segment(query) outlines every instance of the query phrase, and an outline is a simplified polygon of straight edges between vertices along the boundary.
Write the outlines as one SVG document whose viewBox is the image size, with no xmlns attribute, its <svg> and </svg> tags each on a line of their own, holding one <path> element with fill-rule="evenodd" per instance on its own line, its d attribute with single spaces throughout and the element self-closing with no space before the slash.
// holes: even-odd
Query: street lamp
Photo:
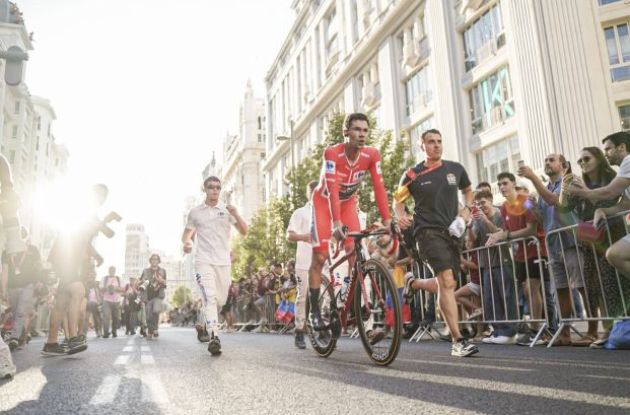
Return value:
<svg viewBox="0 0 630 415">
<path fill-rule="evenodd" d="M 290 148 L 291 166 L 291 175 L 294 182 L 295 180 L 295 161 L 293 147 L 293 137 L 294 121 L 290 119 L 290 135 L 288 136 L 277 136 L 276 139 L 278 141 L 288 141 L 289 143 Z"/>
</svg>

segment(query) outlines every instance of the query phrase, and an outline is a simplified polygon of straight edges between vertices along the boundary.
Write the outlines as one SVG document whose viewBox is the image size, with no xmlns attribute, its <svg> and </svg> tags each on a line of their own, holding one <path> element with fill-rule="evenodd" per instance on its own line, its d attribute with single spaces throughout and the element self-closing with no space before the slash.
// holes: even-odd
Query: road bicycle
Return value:
<svg viewBox="0 0 630 415">
<path fill-rule="evenodd" d="M 362 242 L 365 238 L 390 234 L 386 229 L 372 230 L 369 229 L 354 233 L 349 233 L 347 237 L 352 238 L 354 249 L 333 263 L 342 248 L 344 240 L 337 242 L 333 254 L 329 259 L 329 277 L 322 275 L 319 302 L 321 315 L 326 327 L 322 330 L 313 330 L 309 319 L 308 324 L 310 341 L 315 352 L 323 358 L 331 355 L 343 330 L 347 331 L 348 326 L 354 326 L 370 359 L 379 366 L 387 366 L 395 360 L 399 350 L 402 333 L 402 318 L 400 305 L 402 294 L 402 287 L 397 287 L 387 266 L 380 260 L 367 257 Z M 348 281 L 340 281 L 335 276 L 335 270 L 347 261 L 355 260 Z M 400 234 L 394 224 L 392 230 L 393 245 L 390 254 L 396 251 Z M 310 308 L 309 299 L 307 296 L 306 307 L 308 317 Z"/>
</svg>

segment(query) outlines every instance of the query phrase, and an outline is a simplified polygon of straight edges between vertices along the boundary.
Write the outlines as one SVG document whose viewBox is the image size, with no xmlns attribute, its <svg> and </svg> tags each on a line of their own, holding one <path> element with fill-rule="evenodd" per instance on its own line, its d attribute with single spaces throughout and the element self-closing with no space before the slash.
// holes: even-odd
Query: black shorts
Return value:
<svg viewBox="0 0 630 415">
<path fill-rule="evenodd" d="M 527 262 L 527 269 L 525 262 L 514 262 L 515 266 L 515 272 L 518 283 L 522 283 L 526 281 L 527 271 L 529 271 L 529 275 L 530 279 L 536 279 L 540 280 L 541 276 L 540 271 L 540 265 L 537 258 L 530 258 Z M 549 282 L 549 273 L 547 263 L 547 258 L 542 258 L 543 260 L 542 268 L 544 280 Z"/>
<path fill-rule="evenodd" d="M 453 271 L 454 276 L 457 276 L 460 271 L 460 265 L 461 247 L 460 240 L 451 236 L 447 230 L 427 228 L 429 229 L 421 229 L 417 231 L 415 236 L 418 243 L 419 253 L 420 258 L 428 264 L 436 276 L 440 273 L 449 269 Z"/>
</svg>

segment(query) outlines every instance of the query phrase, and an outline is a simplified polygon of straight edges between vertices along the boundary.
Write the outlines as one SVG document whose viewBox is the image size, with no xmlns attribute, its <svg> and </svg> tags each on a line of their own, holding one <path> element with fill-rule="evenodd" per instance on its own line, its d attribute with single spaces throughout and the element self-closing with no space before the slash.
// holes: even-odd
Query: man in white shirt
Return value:
<svg viewBox="0 0 630 415">
<path fill-rule="evenodd" d="M 307 186 L 307 194 L 308 202 L 302 207 L 295 210 L 290 219 L 287 231 L 287 240 L 293 242 L 297 242 L 297 246 L 295 268 L 298 284 L 298 292 L 296 302 L 295 329 L 295 346 L 300 349 L 305 349 L 304 333 L 306 328 L 306 310 L 305 301 L 308 290 L 308 271 L 310 267 L 312 256 L 311 236 L 310 232 L 311 226 L 312 207 L 311 200 L 312 193 L 318 183 L 317 181 L 311 181 Z"/>
<path fill-rule="evenodd" d="M 620 166 L 617 176 L 606 186 L 592 190 L 578 185 L 569 187 L 570 194 L 596 202 L 602 200 L 611 199 L 622 194 L 622 199 L 618 204 L 608 208 L 600 208 L 595 210 L 593 222 L 596 227 L 607 217 L 630 209 L 630 133 L 624 132 L 618 132 L 603 138 L 603 151 L 610 164 Z M 621 273 L 630 279 L 630 233 L 608 248 L 606 252 L 606 259 Z"/>
<path fill-rule="evenodd" d="M 218 307 L 222 307 L 227 300 L 231 279 L 230 237 L 232 224 L 244 236 L 247 231 L 247 225 L 238 213 L 234 206 L 224 204 L 219 201 L 221 186 L 220 179 L 214 176 L 210 176 L 203 182 L 203 190 L 207 196 L 204 203 L 191 209 L 188 215 L 188 221 L 182 236 L 183 249 L 185 253 L 191 253 L 195 236 L 197 247 L 194 266 L 197 276 L 197 282 L 202 293 L 203 305 L 203 313 L 199 313 L 206 318 L 198 327 L 198 340 L 209 342 L 208 351 L 213 355 L 218 355 L 222 352 L 220 342 L 216 333 L 218 320 Z"/>
</svg>

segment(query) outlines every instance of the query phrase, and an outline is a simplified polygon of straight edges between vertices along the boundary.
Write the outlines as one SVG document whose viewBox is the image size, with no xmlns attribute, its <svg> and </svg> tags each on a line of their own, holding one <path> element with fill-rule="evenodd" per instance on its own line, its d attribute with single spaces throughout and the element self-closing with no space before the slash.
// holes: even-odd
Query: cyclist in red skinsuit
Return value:
<svg viewBox="0 0 630 415">
<path fill-rule="evenodd" d="M 332 233 L 337 240 L 347 238 L 342 229 L 345 224 L 350 232 L 360 231 L 357 209 L 356 193 L 368 170 L 374 185 L 376 202 L 386 227 L 391 224 L 387 196 L 382 178 L 380 154 L 376 148 L 365 146 L 369 130 L 369 121 L 365 114 L 355 113 L 346 117 L 343 134 L 346 138 L 345 142 L 329 147 L 325 150 L 320 182 L 313 195 L 313 203 L 311 232 L 313 249 L 312 263 L 309 272 L 310 301 L 312 325 L 316 331 L 324 328 L 319 309 L 319 299 L 322 267 L 328 255 L 328 243 Z M 352 240 L 345 239 L 346 250 L 352 249 Z"/>
</svg>

